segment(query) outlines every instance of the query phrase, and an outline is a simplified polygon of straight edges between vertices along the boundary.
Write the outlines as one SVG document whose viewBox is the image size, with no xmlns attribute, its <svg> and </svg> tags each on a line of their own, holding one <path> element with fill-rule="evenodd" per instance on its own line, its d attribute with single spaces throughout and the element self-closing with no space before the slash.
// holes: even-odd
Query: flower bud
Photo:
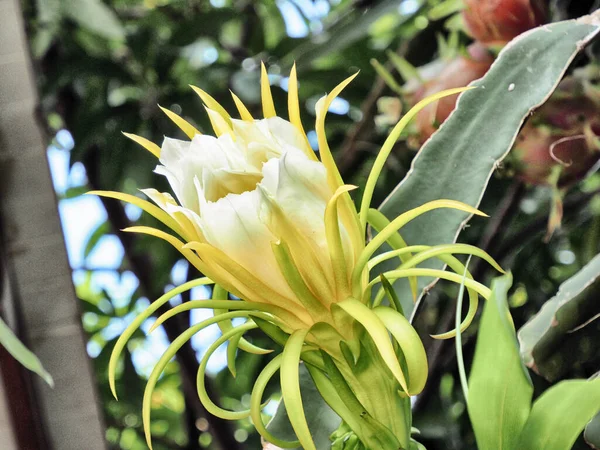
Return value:
<svg viewBox="0 0 600 450">
<path fill-rule="evenodd" d="M 462 12 L 467 33 L 474 39 L 487 45 L 503 45 L 522 33 L 546 22 L 548 15 L 548 5 L 546 0 L 465 0 L 466 9 Z"/>
</svg>

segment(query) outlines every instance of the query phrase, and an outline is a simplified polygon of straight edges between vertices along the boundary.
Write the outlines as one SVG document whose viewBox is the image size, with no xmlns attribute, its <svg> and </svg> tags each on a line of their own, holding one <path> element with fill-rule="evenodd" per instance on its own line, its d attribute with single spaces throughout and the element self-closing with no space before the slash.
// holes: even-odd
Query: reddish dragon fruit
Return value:
<svg viewBox="0 0 600 450">
<path fill-rule="evenodd" d="M 414 104 L 422 99 L 446 89 L 466 86 L 471 82 L 482 77 L 489 69 L 493 61 L 493 57 L 484 46 L 476 43 L 469 46 L 467 55 L 460 55 L 448 61 L 444 61 L 433 73 L 421 72 L 423 84 L 408 83 L 405 87 L 407 91 L 412 92 L 410 102 Z M 415 123 L 419 144 L 428 139 L 446 119 L 455 108 L 458 95 L 443 98 L 443 99 L 424 108 L 417 116 Z"/>
<path fill-rule="evenodd" d="M 463 12 L 463 18 L 467 33 L 476 40 L 487 45 L 503 45 L 525 31 L 546 23 L 549 15 L 548 0 L 464 0 L 466 8 Z"/>
</svg>

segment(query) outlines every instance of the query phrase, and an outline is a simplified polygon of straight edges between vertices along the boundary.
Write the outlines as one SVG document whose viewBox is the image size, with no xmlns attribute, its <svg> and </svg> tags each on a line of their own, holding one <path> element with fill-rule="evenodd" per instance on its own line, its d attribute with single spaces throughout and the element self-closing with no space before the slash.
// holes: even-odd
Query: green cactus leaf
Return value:
<svg viewBox="0 0 600 450">
<path fill-rule="evenodd" d="M 560 286 L 556 295 L 545 303 L 541 310 L 524 325 L 518 332 L 521 350 L 521 356 L 527 366 L 551 381 L 558 379 L 568 367 L 577 362 L 594 360 L 600 358 L 600 350 L 591 343 L 598 340 L 600 335 L 600 304 L 597 300 L 600 289 L 600 255 L 597 255 L 583 268 Z"/>
<path fill-rule="evenodd" d="M 516 443 L 530 413 L 533 390 L 528 374 L 520 359 L 514 327 L 509 312 L 507 302 L 507 294 L 512 282 L 512 276 L 508 274 L 494 280 L 492 287 L 492 295 L 484 309 L 468 386 L 468 411 L 475 434 L 479 450 L 515 450 L 519 448 L 546 448 L 544 447 L 517 447 Z"/>
<path fill-rule="evenodd" d="M 598 413 L 588 424 L 585 429 L 584 433 L 584 437 L 585 441 L 591 448 L 596 450 L 600 449 L 600 413 Z"/>
<path fill-rule="evenodd" d="M 510 150 L 524 121 L 533 110 L 545 102 L 555 89 L 574 57 L 600 31 L 600 12 L 577 20 L 554 23 L 524 33 L 505 47 L 487 74 L 481 79 L 472 83 L 476 88 L 461 94 L 458 107 L 436 134 L 425 144 L 416 157 L 408 174 L 379 208 L 391 220 L 402 213 L 431 201 L 442 198 L 457 200 L 475 206 L 479 204 L 493 171 Z M 470 216 L 463 211 L 435 211 L 403 227 L 402 234 L 408 245 L 420 244 L 433 245 L 453 243 Z M 414 307 L 408 282 L 397 282 L 395 287 L 408 315 Z M 420 278 L 421 289 L 436 280 L 432 278 Z M 442 263 L 430 262 L 427 266 L 441 268 Z M 394 268 L 389 265 L 380 267 L 384 271 Z"/>
<path fill-rule="evenodd" d="M 534 403 L 529 417 L 522 432 L 518 443 L 515 449 L 570 450 L 586 425 L 600 409 L 600 379 L 588 380 L 571 380 L 561 382 L 544 392 Z"/>
</svg>

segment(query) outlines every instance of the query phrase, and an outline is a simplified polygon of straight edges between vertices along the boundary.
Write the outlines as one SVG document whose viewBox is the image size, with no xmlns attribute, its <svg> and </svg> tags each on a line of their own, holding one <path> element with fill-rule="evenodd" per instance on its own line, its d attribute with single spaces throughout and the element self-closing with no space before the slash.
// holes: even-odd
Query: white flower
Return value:
<svg viewBox="0 0 600 450">
<path fill-rule="evenodd" d="M 160 163 L 155 172 L 166 176 L 181 206 L 177 206 L 169 195 L 147 190 L 143 191 L 170 214 L 179 213 L 180 220 L 191 222 L 196 233 L 195 240 L 206 243 L 220 251 L 282 297 L 301 306 L 280 268 L 271 246 L 282 239 L 287 240 L 291 231 L 285 227 L 293 226 L 318 261 L 328 261 L 329 257 L 324 218 L 326 207 L 333 194 L 327 182 L 327 170 L 321 162 L 309 159 L 306 151 L 307 141 L 294 125 L 278 117 L 250 122 L 232 119 L 231 132 L 217 137 L 197 135 L 189 142 L 165 137 L 160 154 Z M 335 297 L 333 275 L 331 265 L 321 263 L 320 267 L 311 269 L 321 270 L 328 279 L 327 304 Z M 349 240 L 344 238 L 345 245 L 351 246 Z M 353 252 L 347 250 L 348 259 Z"/>
</svg>

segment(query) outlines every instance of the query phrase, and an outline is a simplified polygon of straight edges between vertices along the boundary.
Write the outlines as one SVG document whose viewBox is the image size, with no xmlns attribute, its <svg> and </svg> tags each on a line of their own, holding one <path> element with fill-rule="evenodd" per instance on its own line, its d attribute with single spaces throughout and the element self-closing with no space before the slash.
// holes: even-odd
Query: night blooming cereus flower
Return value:
<svg viewBox="0 0 600 450">
<path fill-rule="evenodd" d="M 410 119 L 427 104 L 465 89 L 450 89 L 420 102 L 398 123 L 383 146 L 367 182 L 359 213 L 349 195 L 354 186 L 344 185 L 326 140 L 324 120 L 330 104 L 355 76 L 344 81 L 316 104 L 316 127 L 320 160 L 312 149 L 301 124 L 295 67 L 289 77 L 288 121 L 276 115 L 266 71 L 263 65 L 261 87 L 264 119 L 254 119 L 238 97 L 232 96 L 242 119 L 234 119 L 206 91 L 193 87 L 204 103 L 216 136 L 204 135 L 171 111 L 163 110 L 190 138 L 189 142 L 166 137 L 161 147 L 139 136 L 127 135 L 160 159 L 156 171 L 167 178 L 176 197 L 149 188 L 141 191 L 157 205 L 134 196 L 115 192 L 94 192 L 138 205 L 173 231 L 174 235 L 153 228 L 138 226 L 125 230 L 153 235 L 172 243 L 205 277 L 181 285 L 155 301 L 130 325 L 117 342 L 109 367 L 110 385 L 114 395 L 116 364 L 127 341 L 145 320 L 176 295 L 200 285 L 215 284 L 211 299 L 190 301 L 174 307 L 157 319 L 154 328 L 178 313 L 196 308 L 213 308 L 214 317 L 192 326 L 171 344 L 150 375 L 143 401 L 143 419 L 149 446 L 151 396 L 159 376 L 173 355 L 199 330 L 218 322 L 223 334 L 208 349 L 201 362 L 197 381 L 199 398 L 210 413 L 230 420 L 250 417 L 264 439 L 282 448 L 316 449 L 305 416 L 299 385 L 299 362 L 303 360 L 323 398 L 343 420 L 346 433 L 338 433 L 338 447 L 343 449 L 345 440 L 360 441 L 364 448 L 393 450 L 409 448 L 411 438 L 410 397 L 423 389 L 427 373 L 426 353 L 417 334 L 403 314 L 389 282 L 406 276 L 415 290 L 417 276 L 438 277 L 465 284 L 470 294 L 470 308 L 462 327 L 469 325 L 477 307 L 478 295 L 489 296 L 489 289 L 473 280 L 453 254 L 477 254 L 499 268 L 488 255 L 474 247 L 460 244 L 431 247 L 421 245 L 407 246 L 397 232 L 403 225 L 425 212 L 439 208 L 454 208 L 473 214 L 484 215 L 470 206 L 451 200 L 433 201 L 403 214 L 390 221 L 370 206 L 375 184 L 394 143 Z M 236 350 L 260 354 L 269 352 L 250 343 L 242 337 L 246 331 L 259 327 L 284 349 L 270 361 L 255 382 L 248 411 L 228 411 L 217 406 L 208 396 L 203 382 L 208 359 L 219 346 L 228 341 L 228 367 L 234 375 Z M 272 435 L 264 426 L 261 416 L 264 388 L 278 370 L 281 376 L 282 398 L 299 441 L 287 442 Z M 399 258 L 399 268 L 373 278 L 369 273 L 379 262 Z M 455 272 L 418 268 L 417 264 L 434 257 L 442 259 Z M 368 244 L 365 237 L 368 223 L 379 232 Z M 374 255 L 385 242 L 392 246 L 391 251 Z M 232 318 L 248 318 L 244 324 L 233 327 Z M 375 296 L 370 293 L 377 283 L 384 285 Z M 242 300 L 228 300 L 229 293 Z M 452 337 L 452 331 L 438 337 Z"/>
</svg>

